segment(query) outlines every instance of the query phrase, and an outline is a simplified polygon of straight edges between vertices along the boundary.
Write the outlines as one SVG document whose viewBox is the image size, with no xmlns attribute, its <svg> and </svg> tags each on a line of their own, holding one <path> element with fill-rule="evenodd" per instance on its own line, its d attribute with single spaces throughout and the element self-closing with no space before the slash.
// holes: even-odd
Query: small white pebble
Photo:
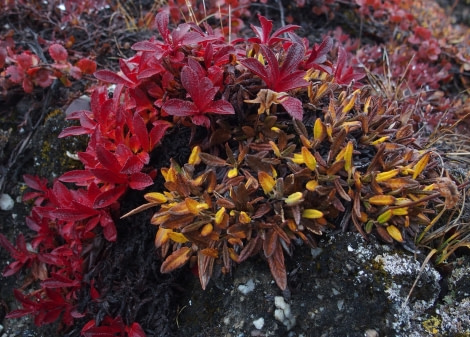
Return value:
<svg viewBox="0 0 470 337">
<path fill-rule="evenodd" d="M 284 310 L 286 308 L 287 304 L 282 296 L 277 296 L 274 298 L 275 304 L 275 306 L 280 309 Z"/>
<path fill-rule="evenodd" d="M 237 289 L 243 294 L 246 295 L 254 290 L 255 286 L 254 282 L 251 278 L 250 280 L 248 280 L 246 284 L 240 284 Z"/>
<path fill-rule="evenodd" d="M 259 319 L 253 321 L 253 325 L 254 325 L 256 329 L 261 330 L 263 328 L 264 324 L 264 319 L 265 318 L 262 317 L 258 318 Z"/>
<path fill-rule="evenodd" d="M 281 322 L 284 322 L 285 317 L 284 315 L 284 311 L 281 309 L 276 309 L 274 313 L 274 315 L 275 319 L 276 319 Z"/>
<path fill-rule="evenodd" d="M 377 331 L 373 329 L 367 329 L 365 332 L 364 336 L 367 337 L 379 337 L 379 335 Z"/>
<path fill-rule="evenodd" d="M 1 194 L 0 199 L 0 209 L 4 211 L 8 211 L 14 208 L 14 200 L 7 194 Z"/>
</svg>

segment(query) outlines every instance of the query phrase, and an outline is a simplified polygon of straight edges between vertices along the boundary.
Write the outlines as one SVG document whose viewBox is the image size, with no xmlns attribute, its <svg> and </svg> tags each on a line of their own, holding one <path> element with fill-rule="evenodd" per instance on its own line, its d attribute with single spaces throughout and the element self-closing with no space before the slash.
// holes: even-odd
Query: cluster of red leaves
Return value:
<svg viewBox="0 0 470 337">
<path fill-rule="evenodd" d="M 43 88 L 49 87 L 55 79 L 59 79 L 66 87 L 71 85 L 70 78 L 77 80 L 82 78 L 83 75 L 92 74 L 96 71 L 96 64 L 93 60 L 86 58 L 82 58 L 72 65 L 68 59 L 68 52 L 62 45 L 55 43 L 49 45 L 48 52 L 53 61 L 49 63 L 45 60 L 41 60 L 37 54 L 29 50 L 22 51 L 14 48 L 14 44 L 13 39 L 9 38 L 0 42 L 0 86 L 5 91 L 16 85 L 21 85 L 23 89 L 26 93 L 31 93 L 36 86 Z"/>
<path fill-rule="evenodd" d="M 441 7 L 434 1 L 426 1 L 412 2 L 400 0 L 387 1 L 371 0 L 354 0 L 359 5 L 358 12 L 364 20 L 383 27 L 382 32 L 394 32 L 393 35 L 385 33 L 382 37 L 386 43 L 380 46 L 372 45 L 365 45 L 357 51 L 357 55 L 360 60 L 373 75 L 377 75 L 389 83 L 388 88 L 381 88 L 387 96 L 406 100 L 411 105 L 415 106 L 417 111 L 416 116 L 422 121 L 434 127 L 441 123 L 451 125 L 464 115 L 462 111 L 462 102 L 457 99 L 452 102 L 448 99 L 448 94 L 443 89 L 443 84 L 447 83 L 452 79 L 462 81 L 464 86 L 468 86 L 468 70 L 470 70 L 470 58 L 468 54 L 468 41 L 461 38 L 469 33 L 468 28 L 454 25 Z"/>
<path fill-rule="evenodd" d="M 33 314 L 38 325 L 55 321 L 62 313 L 62 321 L 67 325 L 72 324 L 74 318 L 83 316 L 74 305 L 81 287 L 91 285 L 83 280 L 83 262 L 93 238 L 100 234 L 110 241 L 116 240 L 115 216 L 119 213 L 119 200 L 128 188 L 142 190 L 152 184 L 156 171 L 147 167 L 150 155 L 173 122 L 186 121 L 209 128 L 213 127 L 212 115 L 235 114 L 235 109 L 228 100 L 227 92 L 243 77 L 253 77 L 262 84 L 260 88 L 268 89 L 283 97 L 278 101 L 293 118 L 302 119 L 302 102 L 291 95 L 292 91 L 310 85 L 305 79 L 310 69 L 320 69 L 329 73 L 340 85 L 363 76 L 353 73 L 342 50 L 335 66 L 326 59 L 332 45 L 330 38 L 310 49 L 307 42 L 293 33 L 297 26 L 287 26 L 272 33 L 273 23 L 260 15 L 261 27 L 251 26 L 257 36 L 247 41 L 241 39 L 228 43 L 208 25 L 204 25 L 204 30 L 194 23 L 185 23 L 170 31 L 168 12 L 162 12 L 157 15 L 155 23 L 162 40 L 153 39 L 136 43 L 133 48 L 137 53 L 132 58 L 119 60 L 120 70 L 117 74 L 106 69 L 95 72 L 96 79 L 115 85 L 113 96 L 109 99 L 107 88 L 102 86 L 96 88 L 91 95 L 91 111 L 75 111 L 67 119 L 79 121 L 80 125 L 66 128 L 59 137 L 89 135 L 87 150 L 77 154 L 84 167 L 64 174 L 49 188 L 44 179 L 25 175 L 25 182 L 33 191 L 25 195 L 25 200 L 36 200 L 27 224 L 36 233 L 30 248 L 21 235 L 18 239 L 16 248 L 0 235 L 1 243 L 15 259 L 5 270 L 5 275 L 11 275 L 28 268 L 34 279 L 40 280 L 40 288 L 28 294 L 17 291 L 15 295 L 24 308 L 10 313 L 9 318 Z M 79 75 L 81 71 L 90 71 L 90 64 L 85 62 L 72 66 L 67 60 L 67 51 L 59 44 L 52 44 L 48 50 L 55 64 L 39 67 L 47 72 L 47 78 Z M 82 330 L 84 336 L 144 335 L 139 326 L 126 326 L 112 318 L 102 322 L 90 321 Z M 39 61 L 33 53 L 25 53 L 32 63 L 20 62 L 12 57 L 11 48 L 7 47 L 6 63 L 8 73 L 17 72 L 23 81 L 33 80 L 31 64 L 38 68 Z M 96 289 L 94 299 L 100 298 Z M 280 36 L 289 33 L 288 38 Z"/>
</svg>

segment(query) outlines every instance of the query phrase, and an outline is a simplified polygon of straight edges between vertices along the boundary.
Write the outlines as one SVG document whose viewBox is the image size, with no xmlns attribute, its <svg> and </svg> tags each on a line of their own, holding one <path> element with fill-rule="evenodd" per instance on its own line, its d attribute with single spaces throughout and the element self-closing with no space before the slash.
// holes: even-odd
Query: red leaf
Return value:
<svg viewBox="0 0 470 337">
<path fill-rule="evenodd" d="M 55 181 L 52 191 L 53 191 L 54 196 L 57 200 L 60 206 L 65 207 L 69 207 L 73 199 L 72 195 L 68 188 L 59 181 Z"/>
<path fill-rule="evenodd" d="M 97 214 L 97 212 L 90 209 L 90 211 L 86 212 L 82 210 L 73 209 L 69 208 L 61 208 L 53 210 L 48 214 L 54 219 L 56 219 L 66 221 L 76 221 L 83 220 Z"/>
<path fill-rule="evenodd" d="M 161 140 L 165 134 L 167 129 L 171 127 L 173 125 L 170 123 L 165 121 L 157 120 L 157 121 L 153 123 L 153 127 L 151 130 L 149 134 L 150 142 L 150 150 L 152 150 Z"/>
<path fill-rule="evenodd" d="M 301 27 L 294 25 L 287 25 L 277 30 L 270 36 L 271 31 L 273 26 L 272 21 L 267 19 L 263 15 L 258 15 L 259 21 L 260 21 L 261 27 L 250 25 L 253 30 L 257 36 L 256 38 L 250 38 L 249 41 L 252 42 L 269 45 L 269 46 L 273 45 L 278 42 L 284 40 L 281 38 L 279 38 L 280 35 L 294 30 Z"/>
<path fill-rule="evenodd" d="M 146 335 L 142 328 L 138 323 L 134 322 L 130 327 L 126 327 L 126 331 L 128 335 L 128 337 L 146 337 Z"/>
<path fill-rule="evenodd" d="M 72 126 L 64 129 L 58 136 L 58 138 L 62 138 L 70 136 L 74 136 L 88 134 L 90 133 L 90 130 L 81 126 Z"/>
<path fill-rule="evenodd" d="M 141 172 L 136 172 L 138 173 L 133 173 L 130 178 L 129 184 L 130 188 L 138 190 L 142 190 L 149 186 L 153 185 L 153 181 L 150 176 L 146 174 Z"/>
<path fill-rule="evenodd" d="M 61 176 L 58 179 L 63 182 L 75 183 L 82 184 L 94 179 L 95 177 L 90 171 L 86 170 L 73 170 L 65 173 Z"/>
<path fill-rule="evenodd" d="M 156 42 L 148 41 L 140 41 L 134 44 L 133 44 L 131 48 L 136 51 L 153 52 L 158 52 L 162 51 L 162 49 Z"/>
<path fill-rule="evenodd" d="M 196 115 L 199 111 L 198 107 L 192 102 L 188 101 L 184 101 L 180 99 L 170 99 L 163 104 L 162 108 L 167 115 L 180 116 L 187 116 Z"/>
<path fill-rule="evenodd" d="M 116 187 L 103 192 L 97 196 L 93 203 L 93 208 L 97 209 L 106 207 L 110 205 L 116 201 L 123 195 L 127 188 L 124 184 L 120 186 Z"/>
<path fill-rule="evenodd" d="M 114 223 L 112 222 L 113 223 L 108 223 L 104 226 L 103 227 L 103 232 L 104 236 L 108 241 L 112 242 L 116 241 L 117 237 L 117 231 Z"/>
<path fill-rule="evenodd" d="M 105 150 L 104 146 L 99 145 L 96 149 L 96 154 L 99 161 L 103 166 L 105 168 L 116 173 L 120 172 L 122 167 L 121 166 L 115 155 L 106 149 Z"/>
<path fill-rule="evenodd" d="M 62 45 L 58 44 L 52 44 L 49 48 L 48 50 L 51 57 L 57 62 L 63 62 L 67 60 L 68 55 L 67 51 Z"/>
<path fill-rule="evenodd" d="M 34 81 L 35 83 L 43 88 L 46 88 L 50 86 L 53 82 L 54 78 L 49 70 L 41 68 L 42 69 L 38 69 L 34 76 Z"/>
<path fill-rule="evenodd" d="M 1 246 L 9 252 L 12 257 L 13 255 L 13 257 L 18 253 L 17 250 L 10 242 L 6 237 L 6 236 L 0 233 L 0 246 Z"/>
<path fill-rule="evenodd" d="M 122 84 L 131 87 L 135 86 L 134 85 L 130 80 L 119 75 L 114 73 L 114 72 L 107 70 L 99 70 L 94 73 L 94 75 L 98 80 L 109 83 L 118 84 Z"/>
<path fill-rule="evenodd" d="M 136 135 L 141 145 L 143 150 L 149 152 L 150 150 L 150 146 L 148 130 L 143 118 L 137 113 L 134 115 L 133 122 L 134 132 Z"/>
<path fill-rule="evenodd" d="M 155 18 L 155 22 L 158 30 L 165 41 L 168 41 L 168 39 L 170 32 L 168 28 L 169 21 L 169 17 L 167 12 L 162 11 L 157 14 Z"/>
<path fill-rule="evenodd" d="M 265 67 L 256 59 L 252 58 L 248 58 L 241 61 L 242 65 L 244 66 L 261 78 L 266 84 L 270 83 L 269 75 L 268 74 Z"/>
<path fill-rule="evenodd" d="M 206 112 L 209 112 L 217 114 L 234 114 L 235 112 L 233 107 L 228 101 L 222 100 L 217 100 L 219 101 L 214 101 L 206 108 Z"/>
<path fill-rule="evenodd" d="M 114 173 L 116 172 L 106 169 L 102 169 L 99 168 L 95 169 L 90 169 L 90 171 L 95 177 L 103 182 L 114 184 L 126 184 L 128 179 L 127 175 L 119 173 Z"/>
<path fill-rule="evenodd" d="M 41 282 L 41 287 L 48 288 L 57 288 L 72 287 L 76 287 L 80 285 L 80 281 L 78 280 L 72 280 L 61 275 L 56 273 L 51 273 L 51 278 L 45 280 Z"/>
<path fill-rule="evenodd" d="M 80 59 L 76 64 L 77 67 L 80 68 L 81 72 L 84 74 L 90 74 L 90 75 L 96 72 L 96 68 L 97 68 L 96 62 L 87 58 L 82 58 L 84 59 Z"/>
<path fill-rule="evenodd" d="M 24 77 L 24 73 L 20 71 L 18 67 L 15 65 L 13 65 L 6 68 L 5 73 L 9 80 L 10 81 L 16 84 L 17 84 L 21 83 Z"/>
<path fill-rule="evenodd" d="M 8 313 L 5 317 L 6 318 L 19 318 L 36 312 L 36 309 L 17 309 L 19 310 L 14 310 Z"/>
<path fill-rule="evenodd" d="M 132 156 L 128 158 L 121 171 L 121 173 L 126 174 L 131 174 L 136 173 L 141 171 L 144 165 L 144 164 L 139 156 L 135 155 L 132 154 Z"/>
<path fill-rule="evenodd" d="M 289 96 L 285 98 L 284 97 L 280 104 L 283 106 L 290 116 L 301 121 L 303 117 L 303 110 L 302 103 L 299 99 Z"/>
<path fill-rule="evenodd" d="M 323 71 L 327 70 L 328 73 L 330 73 L 331 69 L 330 67 L 325 67 L 319 66 L 327 60 L 327 56 L 328 52 L 332 49 L 333 45 L 333 39 L 330 37 L 326 37 L 318 47 L 317 43 L 312 49 L 310 55 L 308 59 L 305 63 L 305 69 L 315 68 Z"/>
<path fill-rule="evenodd" d="M 46 191 L 47 189 L 47 179 L 43 178 L 39 178 L 39 177 L 27 174 L 25 174 L 24 176 L 23 174 L 23 179 L 27 186 L 35 190 L 42 191 Z"/>
</svg>

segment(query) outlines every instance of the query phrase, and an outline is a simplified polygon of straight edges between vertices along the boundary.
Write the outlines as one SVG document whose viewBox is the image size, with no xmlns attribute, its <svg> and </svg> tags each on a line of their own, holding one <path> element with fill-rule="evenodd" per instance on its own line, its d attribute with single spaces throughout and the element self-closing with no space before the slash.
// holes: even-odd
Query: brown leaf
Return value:
<svg viewBox="0 0 470 337">
<path fill-rule="evenodd" d="M 259 236 L 258 236 L 251 238 L 245 246 L 241 251 L 237 262 L 240 263 L 244 261 L 251 256 L 253 256 L 258 253 L 261 247 L 261 241 Z"/>
<path fill-rule="evenodd" d="M 399 129 L 398 129 L 395 135 L 396 139 L 397 140 L 405 138 L 410 137 L 414 134 L 414 132 L 412 124 L 408 124 L 403 126 Z"/>
<path fill-rule="evenodd" d="M 211 134 L 209 141 L 210 147 L 212 147 L 216 145 L 221 144 L 231 139 L 231 134 L 229 130 L 222 128 L 216 128 Z"/>
<path fill-rule="evenodd" d="M 333 143 L 330 148 L 330 150 L 327 161 L 330 163 L 337 155 L 344 146 L 345 138 L 346 140 L 347 133 L 345 129 L 341 129 L 335 136 L 334 142 Z"/>
<path fill-rule="evenodd" d="M 192 251 L 190 247 L 181 247 L 166 258 L 164 262 L 162 263 L 160 271 L 162 273 L 168 273 L 182 266 L 188 261 L 191 256 Z"/>
<path fill-rule="evenodd" d="M 263 161 L 259 156 L 255 155 L 246 155 L 245 159 L 245 163 L 254 171 L 258 171 L 271 172 L 271 165 Z M 270 145 L 268 143 L 269 149 L 271 149 Z"/>
<path fill-rule="evenodd" d="M 148 203 L 141 205 L 127 213 L 121 216 L 121 219 L 135 214 L 139 213 L 152 207 L 159 206 L 159 203 L 155 203 L 151 202 L 152 203 Z"/>
<path fill-rule="evenodd" d="M 263 217 L 263 216 L 271 211 L 271 206 L 267 203 L 263 203 L 257 208 L 255 212 L 251 217 L 253 219 L 257 219 Z"/>
<path fill-rule="evenodd" d="M 383 226 L 379 225 L 380 226 L 376 226 L 376 229 L 377 233 L 381 239 L 390 244 L 393 243 L 393 239 L 388 232 Z"/>
<path fill-rule="evenodd" d="M 293 123 L 294 128 L 299 135 L 304 135 L 302 136 L 308 137 L 308 133 L 306 128 L 304 124 L 299 120 L 294 118 Z"/>
<path fill-rule="evenodd" d="M 216 156 L 211 155 L 206 153 L 200 153 L 200 155 L 199 155 L 201 159 L 206 165 L 211 166 L 217 166 L 215 167 L 222 166 L 227 166 L 228 164 L 226 161 Z"/>
<path fill-rule="evenodd" d="M 217 199 L 216 204 L 220 207 L 225 207 L 227 209 L 231 209 L 235 208 L 235 204 L 230 200 L 226 198 L 222 197 L 218 198 L 220 199 Z"/>
<path fill-rule="evenodd" d="M 198 270 L 199 277 L 202 289 L 205 290 L 208 283 L 212 275 L 215 258 L 210 256 L 203 253 L 203 251 L 199 251 L 197 256 Z M 208 249 L 212 249 L 210 248 L 206 248 L 206 250 Z"/>
<path fill-rule="evenodd" d="M 227 228 L 227 234 L 231 236 L 236 238 L 243 239 L 250 236 L 251 234 L 251 226 L 248 225 L 250 224 L 244 224 L 238 223 Z"/>
<path fill-rule="evenodd" d="M 335 179 L 334 182 L 335 187 L 337 192 L 340 197 L 347 201 L 351 201 L 351 199 L 350 197 L 343 188 L 341 184 L 340 179 Z"/>
<path fill-rule="evenodd" d="M 161 226 L 165 228 L 176 229 L 180 229 L 192 223 L 195 217 L 193 214 L 188 214 L 184 215 L 174 215 L 172 216 L 167 220 L 162 223 Z"/>
<path fill-rule="evenodd" d="M 345 162 L 344 160 L 340 160 L 335 162 L 326 170 L 326 174 L 329 175 L 334 175 L 340 171 L 342 169 L 343 169 Z"/>
<path fill-rule="evenodd" d="M 283 249 L 279 246 L 278 241 L 278 233 L 274 230 L 267 230 L 265 235 L 265 239 L 263 242 L 263 247 L 264 253 L 267 258 L 271 257 L 274 252 L 278 247 L 281 249 Z"/>
<path fill-rule="evenodd" d="M 276 283 L 281 290 L 285 290 L 287 287 L 287 275 L 285 267 L 284 257 L 282 249 L 279 244 L 278 247 L 271 256 L 267 259 L 270 269 L 271 273 L 275 279 Z"/>
<path fill-rule="evenodd" d="M 159 248 L 168 242 L 169 238 L 168 233 L 173 231 L 171 229 L 167 229 L 165 228 L 159 227 L 155 237 L 155 247 L 158 248 Z"/>
</svg>

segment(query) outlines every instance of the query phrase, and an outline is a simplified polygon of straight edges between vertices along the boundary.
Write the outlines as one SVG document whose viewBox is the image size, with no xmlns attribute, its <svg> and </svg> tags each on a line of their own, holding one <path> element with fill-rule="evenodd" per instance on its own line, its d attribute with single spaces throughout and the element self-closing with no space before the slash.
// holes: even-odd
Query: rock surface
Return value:
<svg viewBox="0 0 470 337">
<path fill-rule="evenodd" d="M 426 264 L 420 274 L 424 256 L 405 253 L 400 249 L 381 244 L 373 239 L 368 243 L 357 233 L 338 233 L 325 238 L 314 251 L 298 246 L 293 257 L 289 259 L 289 291 L 281 292 L 273 281 L 266 263 L 260 259 L 244 263 L 235 269 L 232 277 L 211 281 L 209 288 L 202 292 L 196 279 L 188 290 L 186 302 L 182 303 L 177 320 L 179 328 L 177 336 L 210 336 L 233 337 L 264 336 L 312 337 L 321 336 L 431 336 L 437 333 L 452 336 L 470 333 L 469 312 L 468 272 L 469 260 L 464 258 L 449 279 L 448 290 L 441 286 L 443 279 L 431 264 Z M 408 295 L 416 279 L 416 284 L 408 301 Z"/>
</svg>

